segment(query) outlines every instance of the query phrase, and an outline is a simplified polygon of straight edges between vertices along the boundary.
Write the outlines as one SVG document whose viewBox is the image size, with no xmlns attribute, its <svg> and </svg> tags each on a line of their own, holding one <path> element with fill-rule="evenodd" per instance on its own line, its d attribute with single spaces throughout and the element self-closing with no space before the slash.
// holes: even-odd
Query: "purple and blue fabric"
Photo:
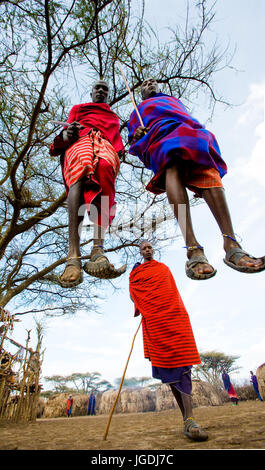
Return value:
<svg viewBox="0 0 265 470">
<path fill-rule="evenodd" d="M 263 401 L 263 400 L 260 394 L 259 389 L 258 383 L 256 375 L 251 375 L 251 381 L 256 394 L 257 394 L 259 400 L 262 401 Z"/>
<path fill-rule="evenodd" d="M 152 366 L 152 378 L 158 379 L 162 381 L 162 383 L 173 385 L 180 392 L 191 396 L 192 389 L 192 385 L 191 372 L 192 366 L 175 367 L 171 368 L 158 367 Z"/>
<path fill-rule="evenodd" d="M 130 117 L 128 125 L 129 139 L 130 144 L 129 153 L 138 157 L 142 162 L 146 168 L 151 169 L 155 175 L 146 188 L 157 195 L 166 190 L 156 185 L 159 176 L 169 164 L 174 163 L 174 159 L 181 159 L 187 161 L 191 161 L 209 168 L 215 168 L 219 172 L 221 179 L 227 172 L 227 166 L 221 156 L 220 148 L 214 135 L 188 113 L 187 109 L 179 99 L 162 93 L 158 93 L 153 97 L 149 98 L 141 102 L 138 107 L 144 126 L 150 128 L 146 135 L 141 138 L 137 142 L 133 142 L 133 136 L 137 128 L 141 125 L 135 109 Z"/>
<path fill-rule="evenodd" d="M 225 390 L 227 390 L 227 392 L 230 388 L 231 384 L 229 375 L 225 372 L 222 373 L 222 378 L 224 385 Z"/>
<path fill-rule="evenodd" d="M 89 399 L 88 408 L 88 414 L 91 415 L 95 415 L 95 405 L 96 401 L 95 396 L 92 392 Z"/>
</svg>

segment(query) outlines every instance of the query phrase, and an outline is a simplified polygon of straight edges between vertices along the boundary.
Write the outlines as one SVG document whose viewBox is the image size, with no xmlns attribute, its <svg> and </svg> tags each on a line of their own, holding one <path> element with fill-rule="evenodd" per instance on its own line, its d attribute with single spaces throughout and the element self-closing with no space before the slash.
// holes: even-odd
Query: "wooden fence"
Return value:
<svg viewBox="0 0 265 470">
<path fill-rule="evenodd" d="M 11 315 L 8 311 L 0 307 L 0 420 L 7 420 L 15 422 L 31 421 L 36 419 L 40 392 L 42 387 L 39 383 L 41 367 L 43 359 L 43 354 L 41 351 L 42 337 L 40 324 L 37 328 L 37 344 L 35 352 L 30 346 L 30 336 L 31 330 L 27 330 L 27 338 L 25 347 L 8 336 L 8 333 L 13 330 L 16 320 L 15 315 Z M 16 353 L 8 352 L 11 343 Z"/>
</svg>

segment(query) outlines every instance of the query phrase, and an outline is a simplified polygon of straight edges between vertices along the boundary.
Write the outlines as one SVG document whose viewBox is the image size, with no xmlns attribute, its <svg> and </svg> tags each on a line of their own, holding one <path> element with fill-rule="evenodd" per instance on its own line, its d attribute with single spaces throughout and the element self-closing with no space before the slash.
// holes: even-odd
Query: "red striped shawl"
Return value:
<svg viewBox="0 0 265 470">
<path fill-rule="evenodd" d="M 145 358 L 149 359 L 153 366 L 169 368 L 200 364 L 200 359 L 193 333 L 189 317 L 178 290 L 174 279 L 168 267 L 164 264 L 155 260 L 143 263 L 131 271 L 129 283 L 130 293 L 135 305 L 135 310 L 140 312 L 142 316 L 142 322 L 144 353 Z"/>
</svg>

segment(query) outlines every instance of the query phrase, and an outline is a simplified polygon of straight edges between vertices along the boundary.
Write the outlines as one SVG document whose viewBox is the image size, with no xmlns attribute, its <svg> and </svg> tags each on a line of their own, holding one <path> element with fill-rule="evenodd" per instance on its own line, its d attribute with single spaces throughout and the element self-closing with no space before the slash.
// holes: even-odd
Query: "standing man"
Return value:
<svg viewBox="0 0 265 470">
<path fill-rule="evenodd" d="M 186 310 L 170 270 L 166 265 L 153 259 L 154 251 L 152 245 L 147 241 L 143 241 L 140 246 L 140 252 L 144 260 L 143 264 L 137 263 L 131 272 L 129 282 L 130 295 L 135 305 L 135 316 L 142 314 L 142 324 L 144 351 L 144 356 L 152 362 L 152 376 L 169 385 L 183 416 L 184 424 L 184 434 L 192 440 L 203 441 L 208 438 L 207 433 L 198 426 L 194 419 L 193 415 L 191 395 L 192 389 L 191 371 L 192 365 L 201 364 L 188 314 Z"/>
<path fill-rule="evenodd" d="M 253 371 L 250 371 L 251 376 L 251 380 L 250 381 L 252 384 L 255 392 L 257 396 L 260 401 L 264 401 L 263 400 L 260 394 L 259 390 L 258 383 L 256 375 L 253 374 Z"/>
<path fill-rule="evenodd" d="M 124 272 L 126 267 L 115 270 L 106 257 L 103 250 L 105 232 L 115 215 L 115 182 L 120 166 L 120 160 L 124 155 L 124 148 L 119 131 L 119 119 L 107 103 L 109 92 L 108 84 L 101 80 L 94 84 L 91 95 L 92 102 L 75 105 L 70 111 L 67 122 L 72 124 L 56 136 L 50 148 L 50 155 L 55 156 L 60 155 L 63 177 L 68 197 L 69 237 L 69 248 L 65 270 L 58 280 L 62 287 L 73 287 L 81 283 L 83 278 L 82 271 L 80 245 L 80 230 L 85 213 L 85 206 L 88 211 L 89 215 L 94 224 L 94 243 L 89 262 L 83 267 L 87 273 L 97 277 L 107 278 L 116 277 Z"/>
<path fill-rule="evenodd" d="M 96 400 L 95 396 L 93 392 L 92 391 L 89 398 L 88 409 L 88 415 L 95 415 L 95 410 Z"/>
<path fill-rule="evenodd" d="M 73 404 L 73 400 L 72 395 L 69 395 L 67 402 L 66 410 L 66 414 L 68 418 L 71 417 L 72 410 Z"/>
<path fill-rule="evenodd" d="M 221 156 L 219 147 L 214 135 L 190 115 L 180 100 L 160 92 L 158 84 L 156 80 L 149 78 L 142 83 L 141 90 L 143 100 L 138 109 L 145 127 L 140 126 L 139 119 L 135 110 L 131 115 L 128 125 L 130 146 L 129 153 L 138 156 L 145 166 L 153 171 L 154 175 L 146 189 L 157 195 L 166 191 L 169 203 L 173 205 L 174 213 L 184 237 L 187 251 L 186 273 L 189 278 L 198 280 L 211 278 L 216 272 L 205 257 L 203 248 L 197 240 L 193 230 L 188 197 L 186 187 L 194 192 L 196 196 L 204 198 L 216 220 L 224 238 L 225 262 L 229 267 L 242 272 L 253 273 L 265 270 L 265 257 L 258 259 L 252 257 L 243 250 L 236 240 L 227 203 L 221 179 L 227 172 L 227 167 Z M 185 217 L 180 217 L 179 208 L 185 206 Z"/>
<path fill-rule="evenodd" d="M 224 384 L 225 390 L 226 390 L 233 405 L 237 405 L 239 399 L 237 394 L 230 380 L 229 374 L 228 374 L 226 370 L 223 370 L 222 375 L 222 379 Z"/>
</svg>

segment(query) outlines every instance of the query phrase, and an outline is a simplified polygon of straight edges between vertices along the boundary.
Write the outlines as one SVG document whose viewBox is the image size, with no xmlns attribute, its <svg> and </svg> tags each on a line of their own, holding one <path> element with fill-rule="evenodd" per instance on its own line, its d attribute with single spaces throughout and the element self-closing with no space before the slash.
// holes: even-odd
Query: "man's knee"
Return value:
<svg viewBox="0 0 265 470">
<path fill-rule="evenodd" d="M 183 169 L 179 163 L 178 162 L 174 162 L 174 164 L 166 168 L 165 176 L 166 178 L 166 182 L 174 181 L 174 184 L 179 183 L 182 187 L 183 185 Z"/>
</svg>

